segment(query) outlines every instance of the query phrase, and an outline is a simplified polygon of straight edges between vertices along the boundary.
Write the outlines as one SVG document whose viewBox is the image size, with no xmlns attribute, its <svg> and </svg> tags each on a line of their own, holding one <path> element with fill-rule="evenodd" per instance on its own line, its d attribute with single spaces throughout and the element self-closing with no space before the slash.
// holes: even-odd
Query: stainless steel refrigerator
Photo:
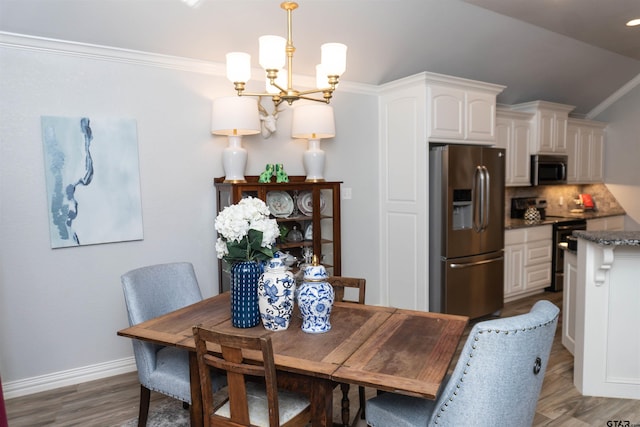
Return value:
<svg viewBox="0 0 640 427">
<path fill-rule="evenodd" d="M 504 257 L 504 209 L 505 149 L 466 145 L 431 145 L 429 152 L 430 171 L 429 176 L 429 307 L 430 311 L 468 316 L 472 319 L 499 313 L 503 307 Z"/>
</svg>

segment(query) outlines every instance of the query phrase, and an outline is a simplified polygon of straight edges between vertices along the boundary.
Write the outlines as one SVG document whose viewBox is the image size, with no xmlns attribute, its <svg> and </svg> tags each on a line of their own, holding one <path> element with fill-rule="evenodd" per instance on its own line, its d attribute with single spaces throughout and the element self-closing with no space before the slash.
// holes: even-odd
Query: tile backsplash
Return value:
<svg viewBox="0 0 640 427">
<path fill-rule="evenodd" d="M 505 192 L 505 216 L 509 218 L 511 207 L 511 198 L 516 197 L 533 197 L 545 199 L 547 202 L 547 215 L 558 216 L 565 216 L 569 215 L 571 209 L 579 208 L 574 201 L 582 193 L 587 193 L 592 195 L 595 205 L 595 209 L 602 212 L 614 211 L 617 213 L 625 213 L 612 194 L 610 193 L 605 184 L 599 183 L 597 184 L 571 185 L 556 185 L 521 187 L 506 187 Z"/>
</svg>

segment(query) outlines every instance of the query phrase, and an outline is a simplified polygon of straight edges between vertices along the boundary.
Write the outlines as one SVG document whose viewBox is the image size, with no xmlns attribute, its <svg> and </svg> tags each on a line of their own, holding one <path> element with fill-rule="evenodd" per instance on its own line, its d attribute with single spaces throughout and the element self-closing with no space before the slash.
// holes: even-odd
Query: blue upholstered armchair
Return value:
<svg viewBox="0 0 640 427">
<path fill-rule="evenodd" d="M 536 407 L 546 369 L 559 315 L 559 308 L 547 301 L 538 301 L 529 313 L 508 318 L 484 321 L 476 324 L 471 331 L 452 374 L 434 401 L 390 393 L 382 394 L 367 401 L 366 412 L 367 424 L 376 427 L 428 426 L 507 426 L 512 427 L 532 425 Z"/>
<path fill-rule="evenodd" d="M 121 277 L 128 316 L 129 324 L 134 325 L 200 301 L 202 297 L 192 264 L 184 262 L 155 265 L 140 268 L 128 272 Z M 172 347 L 166 347 L 133 339 L 133 348 L 141 387 L 139 419 L 138 425 L 146 425 L 151 390 L 170 396 L 188 404 L 191 404 L 189 362 L 188 351 Z M 216 389 L 225 384 L 227 379 L 218 376 L 213 382 Z"/>
</svg>

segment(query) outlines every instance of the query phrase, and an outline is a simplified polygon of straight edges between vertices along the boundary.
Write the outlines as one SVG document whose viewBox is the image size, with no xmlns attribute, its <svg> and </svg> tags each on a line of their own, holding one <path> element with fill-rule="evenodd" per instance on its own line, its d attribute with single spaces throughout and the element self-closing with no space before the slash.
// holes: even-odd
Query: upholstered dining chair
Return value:
<svg viewBox="0 0 640 427">
<path fill-rule="evenodd" d="M 334 289 L 335 297 L 335 301 L 346 302 L 351 302 L 361 304 L 365 304 L 366 288 L 366 279 L 360 278 L 337 276 L 330 276 L 328 281 Z M 343 396 L 342 401 L 343 421 L 343 425 L 348 425 L 348 413 L 350 404 L 348 396 L 350 385 L 345 383 L 340 384 Z M 358 419 L 365 419 L 365 388 L 360 385 L 358 389 L 359 395 L 359 407 L 351 425 L 355 425 Z M 345 288 L 354 288 L 358 290 L 357 296 L 357 300 L 349 299 L 345 299 Z"/>
<path fill-rule="evenodd" d="M 385 393 L 368 400 L 366 404 L 367 425 L 375 427 L 434 426 L 507 426 L 512 427 L 532 425 L 536 407 L 545 374 L 558 320 L 559 308 L 546 300 L 536 302 L 528 314 L 480 322 L 474 325 L 466 341 L 453 372 L 435 401 L 391 393 Z"/>
<path fill-rule="evenodd" d="M 297 426 L 306 426 L 310 421 L 311 416 L 310 401 L 304 396 L 277 389 L 277 379 L 272 345 L 270 336 L 247 336 L 230 334 L 195 326 L 193 328 L 203 401 L 204 427 L 219 426 L 254 426 L 258 427 Z M 215 406 L 210 381 L 210 371 L 213 368 L 227 371 L 228 389 L 228 398 Z M 259 351 L 263 362 L 245 359 L 247 350 Z M 220 345 L 221 356 L 208 351 L 207 343 Z M 264 382 L 258 384 L 256 377 Z M 248 381 L 246 376 L 255 377 Z"/>
<path fill-rule="evenodd" d="M 184 262 L 147 266 L 130 271 L 121 276 L 125 302 L 130 326 L 146 321 L 202 300 L 201 293 L 192 264 Z M 181 400 L 186 406 L 191 403 L 189 364 L 188 351 L 172 347 L 166 347 L 137 340 L 132 340 L 138 375 L 141 386 L 138 425 L 145 426 L 147 421 L 151 390 Z M 219 388 L 225 384 L 224 376 L 219 376 L 214 379 L 214 386 Z"/>
</svg>

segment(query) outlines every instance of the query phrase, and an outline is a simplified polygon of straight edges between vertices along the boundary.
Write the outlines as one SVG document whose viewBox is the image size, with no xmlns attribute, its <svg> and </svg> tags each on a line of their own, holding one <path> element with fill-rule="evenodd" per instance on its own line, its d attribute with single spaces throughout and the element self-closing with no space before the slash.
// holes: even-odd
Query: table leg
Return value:
<svg viewBox="0 0 640 427">
<path fill-rule="evenodd" d="M 190 419 L 191 427 L 201 427 L 204 425 L 203 418 L 203 414 L 202 397 L 197 362 L 196 353 L 190 350 L 189 355 L 190 381 L 191 397 L 192 402 L 190 406 Z"/>
<path fill-rule="evenodd" d="M 342 392 L 341 408 L 342 412 L 342 425 L 345 427 L 349 427 L 350 409 L 350 404 L 348 395 L 350 389 L 350 385 L 346 383 L 341 383 L 340 388 Z"/>
<path fill-rule="evenodd" d="M 312 379 L 312 385 L 310 397 L 311 409 L 311 425 L 314 427 L 325 427 L 333 425 L 333 388 L 334 384 L 331 380 L 316 378 Z"/>
</svg>

